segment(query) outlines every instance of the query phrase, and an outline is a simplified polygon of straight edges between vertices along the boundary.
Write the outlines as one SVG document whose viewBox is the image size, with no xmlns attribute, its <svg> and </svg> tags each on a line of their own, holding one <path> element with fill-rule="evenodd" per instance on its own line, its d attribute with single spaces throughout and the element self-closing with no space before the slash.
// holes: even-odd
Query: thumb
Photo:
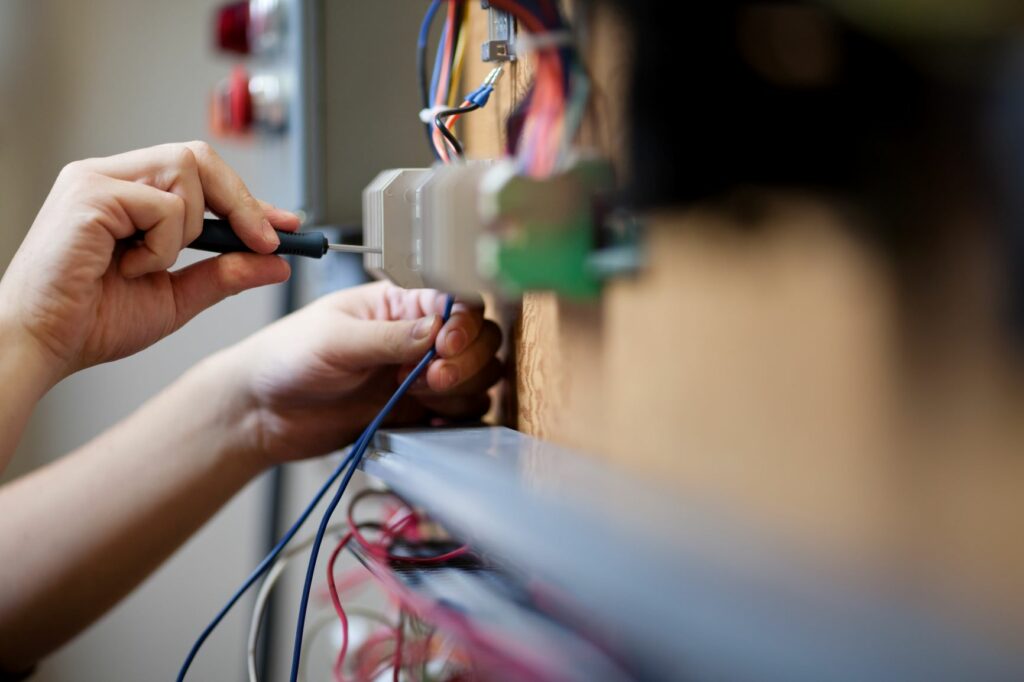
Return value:
<svg viewBox="0 0 1024 682">
<path fill-rule="evenodd" d="M 282 282 L 288 279 L 291 273 L 289 263 L 277 256 L 238 252 L 225 254 L 200 261 L 171 274 L 171 279 L 176 309 L 175 329 L 179 328 L 201 312 L 227 297 L 255 287 Z"/>
<path fill-rule="evenodd" d="M 358 320 L 347 324 L 344 333 L 345 342 L 344 347 L 339 349 L 344 355 L 344 363 L 350 366 L 365 369 L 383 365 L 407 364 L 418 361 L 433 345 L 442 324 L 441 316 L 432 315 L 421 319 L 392 321 L 384 320 Z"/>
</svg>

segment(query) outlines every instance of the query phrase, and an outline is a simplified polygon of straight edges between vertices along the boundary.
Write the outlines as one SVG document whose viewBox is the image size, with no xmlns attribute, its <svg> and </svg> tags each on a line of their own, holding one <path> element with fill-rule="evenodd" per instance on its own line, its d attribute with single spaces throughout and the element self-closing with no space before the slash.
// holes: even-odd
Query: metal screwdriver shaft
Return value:
<svg viewBox="0 0 1024 682">
<path fill-rule="evenodd" d="M 381 248 L 358 245 L 349 245 L 328 243 L 328 250 L 340 252 L 365 254 L 369 253 L 374 254 L 381 253 Z"/>
</svg>

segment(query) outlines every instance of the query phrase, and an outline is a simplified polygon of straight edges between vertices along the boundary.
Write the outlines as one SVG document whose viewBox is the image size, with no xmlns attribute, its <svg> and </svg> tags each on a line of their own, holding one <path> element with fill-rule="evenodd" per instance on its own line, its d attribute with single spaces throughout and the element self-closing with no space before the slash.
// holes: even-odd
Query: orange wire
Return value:
<svg viewBox="0 0 1024 682">
<path fill-rule="evenodd" d="M 453 43 L 453 36 L 455 29 L 455 17 L 458 0 L 449 0 L 448 14 L 446 21 L 445 41 L 442 53 L 443 55 L 437 90 L 435 96 L 434 106 L 441 106 L 447 99 L 447 94 L 450 89 L 450 83 L 448 83 L 451 61 L 450 56 Z M 435 126 L 432 132 L 432 137 L 435 146 L 438 150 L 440 155 L 445 162 L 449 161 L 447 146 L 442 139 L 440 131 Z"/>
</svg>

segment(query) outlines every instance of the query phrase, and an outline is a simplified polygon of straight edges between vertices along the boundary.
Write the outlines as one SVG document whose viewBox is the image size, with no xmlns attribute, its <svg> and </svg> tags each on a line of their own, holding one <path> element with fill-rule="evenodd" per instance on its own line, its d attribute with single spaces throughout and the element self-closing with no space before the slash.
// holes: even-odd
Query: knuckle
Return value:
<svg viewBox="0 0 1024 682">
<path fill-rule="evenodd" d="M 73 181 L 88 173 L 87 162 L 82 160 L 77 160 L 68 163 L 62 167 L 58 175 L 58 179 L 64 182 L 68 182 Z"/>
<path fill-rule="evenodd" d="M 193 140 L 183 145 L 193 153 L 195 157 L 205 157 L 213 155 L 214 151 L 211 145 L 204 140 Z"/>
<path fill-rule="evenodd" d="M 183 224 L 186 213 L 186 203 L 183 197 L 172 192 L 163 192 L 164 214 Z"/>
<path fill-rule="evenodd" d="M 241 278 L 242 272 L 241 263 L 239 259 L 227 257 L 221 257 L 220 266 L 217 271 L 217 282 L 218 288 L 230 295 L 237 295 L 241 290 L 238 284 Z"/>
<path fill-rule="evenodd" d="M 198 167 L 198 163 L 195 152 L 187 145 L 180 145 L 174 151 L 174 162 L 178 169 L 184 173 L 193 173 L 197 171 Z"/>
<path fill-rule="evenodd" d="M 102 197 L 103 193 L 99 190 L 103 182 L 103 176 L 93 172 L 84 166 L 78 166 L 68 171 L 62 171 L 57 182 L 63 186 L 69 197 L 75 200 L 90 200 Z"/>
</svg>

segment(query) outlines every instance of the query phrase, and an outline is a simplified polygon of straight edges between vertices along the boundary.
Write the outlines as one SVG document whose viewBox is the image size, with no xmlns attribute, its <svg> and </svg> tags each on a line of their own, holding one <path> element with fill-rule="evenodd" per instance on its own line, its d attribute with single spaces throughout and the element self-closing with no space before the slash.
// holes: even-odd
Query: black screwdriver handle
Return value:
<svg viewBox="0 0 1024 682">
<path fill-rule="evenodd" d="M 187 246 L 189 248 L 219 253 L 244 252 L 252 252 L 233 231 L 228 221 L 220 219 L 208 219 L 204 219 L 202 234 Z M 319 259 L 328 251 L 328 240 L 325 234 L 320 232 L 305 232 L 295 233 L 275 230 L 281 241 L 280 245 L 273 253 L 280 255 L 293 255 Z"/>
</svg>

